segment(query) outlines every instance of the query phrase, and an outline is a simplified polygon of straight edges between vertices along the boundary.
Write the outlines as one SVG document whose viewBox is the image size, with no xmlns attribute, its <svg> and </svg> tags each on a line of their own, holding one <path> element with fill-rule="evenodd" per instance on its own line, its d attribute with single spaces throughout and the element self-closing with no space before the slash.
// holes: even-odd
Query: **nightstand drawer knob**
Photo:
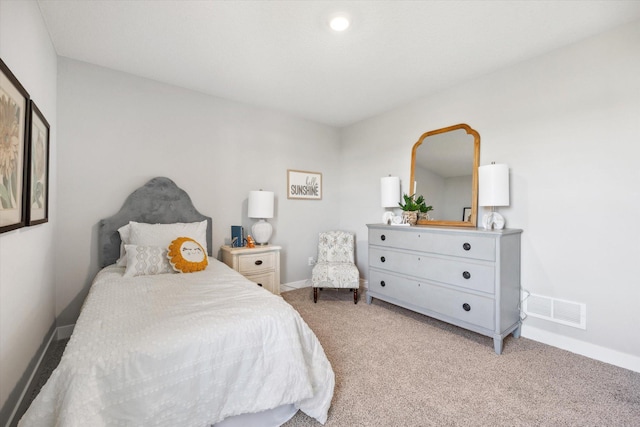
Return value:
<svg viewBox="0 0 640 427">
<path fill-rule="evenodd" d="M 257 283 L 258 286 L 262 287 L 263 286 L 262 283 Z"/>
<path fill-rule="evenodd" d="M 381 281 L 380 283 L 381 287 L 385 287 L 386 285 L 385 281 Z"/>
<path fill-rule="evenodd" d="M 463 307 L 464 310 L 468 312 L 469 310 L 470 312 L 471 308 L 469 304 L 468 303 L 464 303 L 462 307 Z"/>
<path fill-rule="evenodd" d="M 384 241 L 386 240 L 386 236 L 385 235 L 381 235 L 381 240 Z"/>
<path fill-rule="evenodd" d="M 383 255 L 380 259 L 382 263 L 383 261 L 383 264 L 386 260 L 384 256 Z"/>
<path fill-rule="evenodd" d="M 261 260 L 256 260 L 255 263 L 255 265 L 262 265 L 263 261 Z"/>
<path fill-rule="evenodd" d="M 468 271 L 464 271 L 463 274 L 462 273 L 464 279 L 468 279 L 472 276 L 471 275 Z"/>
<path fill-rule="evenodd" d="M 465 251 L 469 251 L 471 249 L 471 245 L 469 243 L 465 243 L 463 244 L 463 248 Z"/>
</svg>

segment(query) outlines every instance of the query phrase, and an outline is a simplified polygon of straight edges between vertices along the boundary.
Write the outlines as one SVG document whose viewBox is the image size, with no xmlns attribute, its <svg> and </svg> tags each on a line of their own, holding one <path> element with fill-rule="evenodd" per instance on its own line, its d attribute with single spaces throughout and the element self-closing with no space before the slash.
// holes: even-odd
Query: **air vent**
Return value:
<svg viewBox="0 0 640 427">
<path fill-rule="evenodd" d="M 577 328 L 586 329 L 586 305 L 582 303 L 573 302 L 539 295 L 531 294 L 524 301 L 523 308 L 525 313 L 529 316 L 547 320 L 565 325 L 572 326 Z"/>
</svg>

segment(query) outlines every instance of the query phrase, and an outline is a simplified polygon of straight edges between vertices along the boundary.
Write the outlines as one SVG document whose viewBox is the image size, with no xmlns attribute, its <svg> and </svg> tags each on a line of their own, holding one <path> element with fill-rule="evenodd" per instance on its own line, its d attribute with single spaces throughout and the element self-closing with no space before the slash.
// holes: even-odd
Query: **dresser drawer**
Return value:
<svg viewBox="0 0 640 427">
<path fill-rule="evenodd" d="M 238 271 L 245 276 L 260 272 L 264 272 L 266 270 L 274 269 L 275 265 L 275 254 L 271 252 L 272 253 L 246 254 L 240 256 L 238 261 L 239 265 Z"/>
<path fill-rule="evenodd" d="M 440 257 L 414 252 L 407 252 L 387 249 L 371 246 L 369 252 L 369 266 L 373 267 L 425 279 L 431 281 L 436 281 L 490 294 L 495 294 L 495 268 L 494 263 L 482 262 L 450 257 Z"/>
<path fill-rule="evenodd" d="M 441 315 L 491 330 L 495 328 L 495 311 L 494 302 L 492 298 L 475 295 L 449 288 L 414 280 L 375 270 L 371 270 L 370 275 L 369 289 L 376 293 L 393 298 Z"/>
<path fill-rule="evenodd" d="M 429 228 L 422 231 L 413 230 L 369 228 L 369 244 L 378 246 L 396 248 L 468 258 L 491 261 L 495 261 L 495 238 L 490 236 L 472 235 L 461 233 L 452 234 L 438 233 Z"/>
</svg>

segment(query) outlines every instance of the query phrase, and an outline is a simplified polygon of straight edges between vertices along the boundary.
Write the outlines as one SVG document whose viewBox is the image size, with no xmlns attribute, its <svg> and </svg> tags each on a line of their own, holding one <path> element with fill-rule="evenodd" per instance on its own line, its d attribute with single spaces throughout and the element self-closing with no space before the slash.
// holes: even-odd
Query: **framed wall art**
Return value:
<svg viewBox="0 0 640 427">
<path fill-rule="evenodd" d="M 27 225 L 34 225 L 44 223 L 48 221 L 49 187 L 49 138 L 50 128 L 49 124 L 41 112 L 33 101 L 30 102 L 30 126 L 28 147 L 29 157 L 27 200 Z"/>
<path fill-rule="evenodd" d="M 288 170 L 287 183 L 287 197 L 290 199 L 297 199 L 322 200 L 322 174 L 317 172 L 302 171 L 296 170 Z"/>
<path fill-rule="evenodd" d="M 29 94 L 0 58 L 0 233 L 2 233 L 22 227 L 26 224 L 26 191 L 27 171 L 25 166 L 27 157 L 28 112 Z"/>
<path fill-rule="evenodd" d="M 471 220 L 470 215 L 471 217 L 472 209 L 471 207 L 464 207 L 463 210 L 462 221 L 466 222 L 470 222 Z"/>
</svg>

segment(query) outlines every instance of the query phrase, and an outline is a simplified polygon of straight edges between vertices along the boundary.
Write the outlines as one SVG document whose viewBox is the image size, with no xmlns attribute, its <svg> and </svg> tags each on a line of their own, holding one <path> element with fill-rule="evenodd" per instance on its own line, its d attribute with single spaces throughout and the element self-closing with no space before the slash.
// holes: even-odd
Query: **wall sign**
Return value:
<svg viewBox="0 0 640 427">
<path fill-rule="evenodd" d="M 322 174 L 317 172 L 302 171 L 296 170 L 288 170 L 287 187 L 287 197 L 290 199 L 322 200 Z"/>
</svg>

